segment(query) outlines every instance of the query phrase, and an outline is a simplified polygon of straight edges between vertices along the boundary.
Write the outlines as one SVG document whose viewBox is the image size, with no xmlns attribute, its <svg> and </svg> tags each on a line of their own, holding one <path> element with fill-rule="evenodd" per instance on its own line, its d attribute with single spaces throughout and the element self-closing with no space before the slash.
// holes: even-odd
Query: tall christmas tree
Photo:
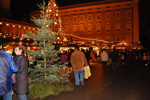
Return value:
<svg viewBox="0 0 150 100">
<path fill-rule="evenodd" d="M 37 82 L 44 83 L 42 82 L 50 83 L 54 83 L 58 82 L 59 84 L 63 80 L 68 76 L 70 72 L 67 73 L 62 76 L 59 75 L 59 73 L 67 63 L 63 64 L 58 60 L 60 59 L 58 55 L 61 52 L 57 50 L 56 50 L 54 45 L 53 45 L 56 40 L 57 36 L 58 36 L 59 32 L 61 32 L 60 20 L 58 10 L 58 8 L 54 0 L 50 0 L 50 1 L 47 6 L 46 4 L 47 3 L 43 1 L 43 4 L 38 5 L 40 9 L 41 14 L 39 18 L 34 18 L 33 16 L 33 21 L 37 27 L 36 28 L 36 33 L 37 34 L 30 32 L 27 33 L 31 36 L 29 37 L 34 40 L 35 46 L 38 49 L 34 50 L 29 50 L 28 52 L 31 56 L 33 61 L 36 62 L 37 62 L 33 69 L 30 69 L 29 73 L 30 77 L 30 82 L 33 83 Z"/>
</svg>

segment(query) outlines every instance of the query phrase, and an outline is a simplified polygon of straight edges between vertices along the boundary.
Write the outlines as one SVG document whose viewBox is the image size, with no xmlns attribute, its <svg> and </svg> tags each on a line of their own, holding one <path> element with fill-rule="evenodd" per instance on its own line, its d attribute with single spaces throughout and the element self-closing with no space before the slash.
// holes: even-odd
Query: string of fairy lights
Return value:
<svg viewBox="0 0 150 100">
<path fill-rule="evenodd" d="M 99 39 L 87 38 L 79 36 L 72 34 L 67 34 L 63 31 L 62 22 L 60 16 L 60 14 L 58 10 L 58 6 L 56 5 L 55 0 L 50 0 L 49 3 L 48 8 L 46 10 L 47 16 L 48 14 L 47 19 L 53 20 L 55 21 L 54 24 L 53 24 L 50 26 L 48 26 L 52 29 L 54 30 L 52 31 L 59 32 L 58 37 L 62 37 L 63 39 L 67 40 L 66 37 L 66 36 L 69 37 L 73 37 L 81 40 L 92 41 L 99 42 L 108 43 L 110 42 Z M 21 40 L 25 39 L 29 41 L 32 40 L 25 34 L 21 34 L 23 35 L 16 34 L 18 35 L 14 34 L 5 32 L 0 32 L 0 36 L 3 36 L 3 38 L 10 37 L 12 37 L 12 39 L 17 39 L 17 38 Z M 18 25 L 14 25 L 12 24 L 11 26 L 13 27 L 24 28 L 22 29 L 27 29 L 27 27 L 23 27 L 20 25 L 16 26 Z M 11 24 L 5 23 L 7 24 L 0 22 L 0 26 L 1 25 L 5 24 L 6 26 L 10 26 L 10 25 Z M 35 28 L 28 27 L 28 30 L 30 31 L 32 31 L 30 30 L 35 31 Z"/>
<path fill-rule="evenodd" d="M 106 41 L 99 39 L 86 38 L 72 34 L 65 34 L 65 32 L 63 30 L 62 24 L 59 11 L 58 8 L 58 7 L 55 2 L 55 0 L 50 0 L 49 3 L 50 4 L 47 9 L 47 13 L 49 16 L 47 17 L 53 20 L 55 20 L 56 17 L 58 20 L 56 20 L 54 25 L 58 25 L 57 26 L 57 28 L 59 24 L 59 28 L 57 29 L 60 29 L 56 31 L 60 31 L 60 35 L 64 37 L 65 39 L 65 36 L 69 36 L 80 39 L 80 40 L 83 39 L 81 40 L 95 41 L 106 43 L 110 43 L 107 41 Z M 53 30 L 56 26 L 52 26 L 54 27 L 52 28 Z"/>
</svg>

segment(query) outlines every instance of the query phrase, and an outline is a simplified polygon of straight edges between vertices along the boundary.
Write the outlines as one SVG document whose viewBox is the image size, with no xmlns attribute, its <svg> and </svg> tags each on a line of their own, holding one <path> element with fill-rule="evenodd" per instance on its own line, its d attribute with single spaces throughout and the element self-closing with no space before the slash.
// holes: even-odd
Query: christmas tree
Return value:
<svg viewBox="0 0 150 100">
<path fill-rule="evenodd" d="M 39 4 L 40 12 L 41 14 L 39 18 L 34 18 L 32 19 L 36 26 L 36 33 L 28 32 L 30 38 L 34 40 L 34 45 L 35 43 L 36 50 L 28 50 L 29 55 L 31 55 L 33 62 L 36 62 L 36 65 L 34 65 L 34 69 L 31 69 L 29 70 L 30 80 L 31 83 L 38 83 L 36 82 L 45 83 L 59 83 L 63 81 L 68 76 L 70 72 L 67 73 L 62 76 L 59 75 L 59 73 L 67 63 L 63 64 L 58 60 L 60 59 L 58 55 L 59 55 L 60 51 L 55 49 L 54 41 L 55 43 L 57 38 L 57 37 L 61 31 L 62 30 L 60 26 L 61 26 L 59 22 L 60 22 L 59 14 L 58 12 L 58 8 L 54 0 L 51 0 L 47 5 L 45 1 L 43 1 L 43 4 Z"/>
</svg>

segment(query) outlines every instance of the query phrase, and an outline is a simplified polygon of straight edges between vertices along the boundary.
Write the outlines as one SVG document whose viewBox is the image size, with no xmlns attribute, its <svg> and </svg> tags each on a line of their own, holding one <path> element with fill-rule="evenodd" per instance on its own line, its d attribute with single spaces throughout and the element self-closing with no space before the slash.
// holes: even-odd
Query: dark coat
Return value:
<svg viewBox="0 0 150 100">
<path fill-rule="evenodd" d="M 115 49 L 111 54 L 112 63 L 113 62 L 117 62 L 119 57 L 119 55 L 117 51 Z"/>
<path fill-rule="evenodd" d="M 11 55 L 7 53 L 2 51 L 1 49 L 0 51 L 0 95 L 3 95 L 11 91 L 12 91 L 12 77 L 11 73 L 13 72 L 17 72 L 19 68 L 19 65 L 18 64 Z"/>
<path fill-rule="evenodd" d="M 28 58 L 27 57 L 23 55 L 18 55 L 20 56 L 16 56 L 16 58 L 21 67 L 20 68 L 18 72 L 16 74 L 16 85 L 17 91 L 15 91 L 19 94 L 25 94 L 29 92 L 29 88 L 28 73 L 28 64 L 29 66 L 28 62 Z"/>
</svg>

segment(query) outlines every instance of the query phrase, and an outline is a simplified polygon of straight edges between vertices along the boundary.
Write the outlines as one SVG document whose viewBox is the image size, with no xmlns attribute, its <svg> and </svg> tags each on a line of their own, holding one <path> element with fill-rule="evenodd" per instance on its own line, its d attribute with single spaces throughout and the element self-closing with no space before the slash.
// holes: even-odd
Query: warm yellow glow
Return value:
<svg viewBox="0 0 150 100">
<path fill-rule="evenodd" d="M 14 40 L 16 37 L 13 37 Z"/>
<path fill-rule="evenodd" d="M 54 6 L 57 6 L 55 3 Z"/>
<path fill-rule="evenodd" d="M 3 36 L 3 38 L 6 38 L 6 36 Z"/>
<path fill-rule="evenodd" d="M 26 27 L 23 28 L 26 29 Z"/>
<path fill-rule="evenodd" d="M 9 24 L 6 24 L 6 26 L 9 26 Z"/>
<path fill-rule="evenodd" d="M 60 37 L 57 37 L 57 39 L 60 39 Z"/>
<path fill-rule="evenodd" d="M 58 16 L 58 14 L 55 15 Z"/>
<path fill-rule="evenodd" d="M 20 40 L 23 40 L 23 38 L 20 38 Z"/>
<path fill-rule="evenodd" d="M 58 22 L 54 22 L 55 26 L 57 23 Z"/>
<path fill-rule="evenodd" d="M 22 42 L 19 42 L 19 45 L 22 45 Z"/>
<path fill-rule="evenodd" d="M 0 22 L 0 25 L 2 25 L 2 22 Z"/>
<path fill-rule="evenodd" d="M 49 27 L 49 25 L 45 26 L 48 27 Z"/>
<path fill-rule="evenodd" d="M 17 26 L 20 28 L 22 26 Z"/>
<path fill-rule="evenodd" d="M 15 27 L 15 25 L 12 25 L 12 27 Z"/>
</svg>

